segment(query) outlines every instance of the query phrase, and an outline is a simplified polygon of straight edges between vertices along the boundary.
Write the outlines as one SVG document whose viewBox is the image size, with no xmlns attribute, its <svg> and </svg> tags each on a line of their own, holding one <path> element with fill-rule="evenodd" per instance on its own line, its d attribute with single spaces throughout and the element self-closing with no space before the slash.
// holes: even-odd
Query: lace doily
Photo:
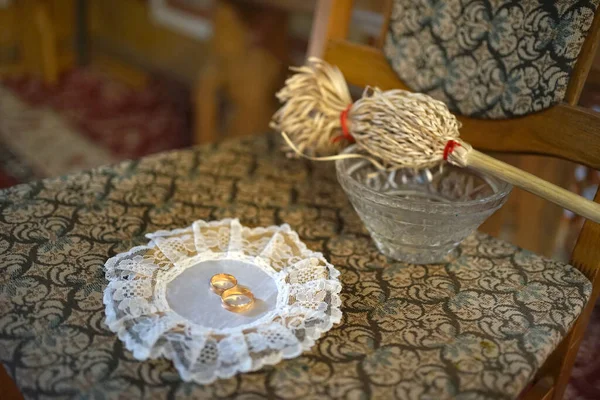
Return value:
<svg viewBox="0 0 600 400">
<path fill-rule="evenodd" d="M 187 228 L 148 234 L 149 243 L 113 257 L 105 263 L 106 277 L 109 282 L 104 294 L 106 309 L 106 325 L 118 335 L 137 360 L 164 357 L 172 360 L 183 380 L 208 384 L 218 378 L 229 378 L 237 373 L 256 370 L 267 364 L 274 364 L 285 358 L 293 358 L 310 348 L 321 334 L 341 320 L 339 272 L 318 253 L 307 249 L 288 225 L 254 228 L 242 227 L 237 219 L 211 222 L 197 221 Z M 209 290 L 208 284 L 210 277 L 219 272 L 234 274 L 240 283 L 252 290 L 257 300 L 252 310 L 242 314 L 231 313 L 220 306 L 220 298 Z"/>
</svg>

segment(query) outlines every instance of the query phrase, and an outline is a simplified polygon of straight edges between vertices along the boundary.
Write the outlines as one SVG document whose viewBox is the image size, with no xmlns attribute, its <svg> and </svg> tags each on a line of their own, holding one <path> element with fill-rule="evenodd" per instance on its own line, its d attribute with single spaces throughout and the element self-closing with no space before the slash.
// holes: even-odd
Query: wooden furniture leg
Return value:
<svg viewBox="0 0 600 400">
<path fill-rule="evenodd" d="M 280 58 L 285 58 L 286 43 L 282 36 L 286 36 L 287 26 L 286 15 L 277 10 L 268 10 L 264 12 L 252 8 L 236 7 L 227 1 L 217 4 L 214 21 L 215 31 L 211 46 L 213 51 L 212 58 L 201 72 L 198 78 L 192 99 L 195 111 L 194 143 L 198 144 L 212 142 L 221 138 L 263 133 L 267 130 L 270 119 L 277 107 L 274 95 L 282 80 L 284 65 Z M 226 111 L 221 108 L 221 100 L 227 102 Z"/>
<path fill-rule="evenodd" d="M 217 65 L 211 62 L 202 70 L 196 84 L 192 99 L 194 111 L 194 144 L 201 144 L 213 142 L 219 138 L 218 128 L 219 122 L 218 101 L 220 82 L 220 76 Z"/>
<path fill-rule="evenodd" d="M 57 50 L 56 36 L 48 5 L 48 3 L 42 0 L 25 0 L 18 4 L 21 21 L 31 21 L 31 24 L 22 24 L 21 31 L 23 55 L 25 60 L 25 65 L 28 72 L 40 76 L 46 84 L 52 85 L 58 81 L 59 65 Z"/>
</svg>

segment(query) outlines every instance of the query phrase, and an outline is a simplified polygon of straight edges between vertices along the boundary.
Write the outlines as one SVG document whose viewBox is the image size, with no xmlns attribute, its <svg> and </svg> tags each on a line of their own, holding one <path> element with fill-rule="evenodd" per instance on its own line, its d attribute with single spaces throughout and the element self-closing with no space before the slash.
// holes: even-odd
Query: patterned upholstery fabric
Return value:
<svg viewBox="0 0 600 400">
<path fill-rule="evenodd" d="M 142 398 L 310 398 L 511 399 L 520 393 L 575 320 L 590 295 L 591 284 L 573 267 L 544 259 L 479 233 L 462 243 L 458 259 L 446 265 L 417 266 L 399 263 L 380 255 L 336 181 L 333 166 L 286 159 L 270 136 L 169 153 L 59 178 L 13 187 L 0 193 L 0 358 L 27 398 Z M 106 284 L 102 265 L 108 257 L 145 242 L 144 233 L 187 226 L 196 219 L 219 219 L 238 216 L 244 225 L 255 226 L 289 223 L 313 250 L 320 251 L 341 271 L 343 320 L 300 357 L 261 370 L 202 386 L 183 383 L 168 360 L 136 361 L 104 323 L 103 290 Z"/>
<path fill-rule="evenodd" d="M 545 109 L 561 101 L 564 97 L 569 78 L 593 18 L 599 0 L 572 0 L 552 1 L 530 0 L 395 0 L 384 51 L 393 68 L 404 82 L 415 91 L 423 92 L 445 102 L 453 112 L 473 117 L 498 119 L 524 115 Z"/>
</svg>

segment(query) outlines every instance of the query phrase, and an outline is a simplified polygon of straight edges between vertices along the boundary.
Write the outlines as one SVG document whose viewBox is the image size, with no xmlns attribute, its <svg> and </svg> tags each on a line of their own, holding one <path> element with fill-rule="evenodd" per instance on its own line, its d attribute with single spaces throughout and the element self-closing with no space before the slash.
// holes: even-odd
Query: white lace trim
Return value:
<svg viewBox="0 0 600 400">
<path fill-rule="evenodd" d="M 228 378 L 239 372 L 254 371 L 268 364 L 275 364 L 285 358 L 293 358 L 310 348 L 321 335 L 341 320 L 339 272 L 325 260 L 322 254 L 309 250 L 288 225 L 254 228 L 242 227 L 236 218 L 210 222 L 197 221 L 187 228 L 170 231 L 160 231 L 146 235 L 150 242 L 109 259 L 105 265 L 106 277 L 109 282 L 104 294 L 104 303 L 106 307 L 106 325 L 115 332 L 137 359 L 164 357 L 172 360 L 183 380 L 204 384 L 209 383 L 218 378 Z M 211 260 L 235 260 L 253 264 L 272 277 L 278 290 L 276 308 L 259 319 L 247 324 L 225 329 L 212 329 L 193 322 L 177 314 L 169 305 L 166 298 L 167 284 L 187 269 L 201 262 Z"/>
</svg>

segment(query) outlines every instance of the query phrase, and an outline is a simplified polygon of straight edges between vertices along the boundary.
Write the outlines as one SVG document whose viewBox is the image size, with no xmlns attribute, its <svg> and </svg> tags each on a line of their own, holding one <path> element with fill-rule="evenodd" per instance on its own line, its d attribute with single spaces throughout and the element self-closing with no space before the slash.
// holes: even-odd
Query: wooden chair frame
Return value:
<svg viewBox="0 0 600 400">
<path fill-rule="evenodd" d="M 584 43 L 568 85 L 565 102 L 540 112 L 519 118 L 504 120 L 481 120 L 465 117 L 458 117 L 462 123 L 461 137 L 480 150 L 523 154 L 546 155 L 570 160 L 600 170 L 600 115 L 576 105 L 596 53 L 600 31 L 600 10 L 596 12 L 590 31 Z M 409 89 L 399 78 L 388 62 L 381 49 L 388 26 L 391 12 L 391 0 L 387 0 L 387 11 L 378 42 L 379 48 L 350 43 L 347 39 L 354 0 L 320 0 L 316 9 L 308 55 L 319 57 L 330 63 L 338 66 L 350 83 L 360 86 L 373 85 L 385 90 L 396 88 Z M 562 399 L 586 328 L 600 291 L 600 225 L 586 220 L 571 257 L 571 264 L 578 269 L 592 282 L 593 288 L 590 300 L 571 330 L 541 368 L 533 382 L 533 386 L 523 394 L 523 399 Z M 600 203 L 600 190 L 593 201 Z"/>
</svg>

